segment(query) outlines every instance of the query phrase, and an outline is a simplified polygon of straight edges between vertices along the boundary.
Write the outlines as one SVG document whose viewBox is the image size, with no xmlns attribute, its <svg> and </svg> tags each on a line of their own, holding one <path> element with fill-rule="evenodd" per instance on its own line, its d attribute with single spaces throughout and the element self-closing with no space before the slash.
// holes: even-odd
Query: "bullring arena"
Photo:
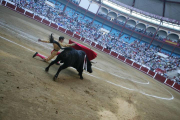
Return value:
<svg viewBox="0 0 180 120">
<path fill-rule="evenodd" d="M 3 120 L 80 120 L 180 120 L 180 93 L 161 83 L 149 76 L 128 65 L 89 45 L 75 39 L 65 34 L 34 20 L 3 6 L 0 6 L 0 87 L 0 119 Z M 45 67 L 47 67 L 49 63 L 45 63 L 39 58 L 32 58 L 32 55 L 37 51 L 48 57 L 52 48 L 50 44 L 36 42 L 38 38 L 47 39 L 52 32 L 57 40 L 60 34 L 66 38 L 65 42 L 68 43 L 68 40 L 71 39 L 92 49 L 98 54 L 97 58 L 92 61 L 96 62 L 93 65 L 93 73 L 91 74 L 84 71 L 83 75 L 84 79 L 80 80 L 76 70 L 69 68 L 60 73 L 56 82 L 52 80 L 53 77 L 59 67 L 58 65 L 53 65 L 47 74 L 45 71 Z"/>
</svg>

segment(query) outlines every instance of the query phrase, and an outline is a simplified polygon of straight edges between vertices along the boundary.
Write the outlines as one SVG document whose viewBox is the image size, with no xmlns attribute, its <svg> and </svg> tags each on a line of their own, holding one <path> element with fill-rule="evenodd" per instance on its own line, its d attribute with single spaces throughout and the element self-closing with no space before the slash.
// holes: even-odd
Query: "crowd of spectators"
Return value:
<svg viewBox="0 0 180 120">
<path fill-rule="evenodd" d="M 90 40 L 104 47 L 117 53 L 122 55 L 127 58 L 149 67 L 151 70 L 155 70 L 158 68 L 166 72 L 171 71 L 175 69 L 180 68 L 180 57 L 170 56 L 167 58 L 162 57 L 157 55 L 157 53 L 160 49 L 158 47 L 154 46 L 148 48 L 149 44 L 144 42 L 144 43 L 138 41 L 140 40 L 136 40 L 130 44 L 126 42 L 126 40 L 111 33 L 104 34 L 103 32 L 98 29 L 102 27 L 98 24 L 96 24 L 92 23 L 92 20 L 88 19 L 84 19 L 85 16 L 79 16 L 79 14 L 73 10 L 71 9 L 67 9 L 64 13 L 63 11 L 64 5 L 58 2 L 55 3 L 55 7 L 54 8 L 46 4 L 45 5 L 45 0 L 38 0 L 38 2 L 24 0 L 20 0 L 20 6 L 24 8 L 28 9 L 40 15 L 45 17 L 50 20 L 55 22 L 62 27 L 69 30 L 74 33 L 79 35 L 80 36 Z M 140 29 L 136 28 L 135 30 L 141 33 L 146 34 L 152 37 L 155 34 L 151 32 L 147 32 L 143 29 Z M 125 26 L 131 29 L 135 28 L 129 25 Z M 119 23 L 124 25 L 124 23 L 119 21 L 118 20 Z M 176 77 L 177 81 L 180 79 Z M 120 35 L 121 36 L 124 34 Z"/>
</svg>

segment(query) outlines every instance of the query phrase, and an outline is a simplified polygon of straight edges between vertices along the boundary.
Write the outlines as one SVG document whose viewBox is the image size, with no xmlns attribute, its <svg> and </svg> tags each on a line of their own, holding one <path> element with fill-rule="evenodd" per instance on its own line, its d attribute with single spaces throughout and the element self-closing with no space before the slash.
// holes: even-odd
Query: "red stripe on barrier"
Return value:
<svg viewBox="0 0 180 120">
<path fill-rule="evenodd" d="M 141 69 L 143 71 L 147 73 L 148 72 L 148 68 L 142 66 Z"/>
<path fill-rule="evenodd" d="M 16 6 L 11 4 L 12 3 L 9 3 L 7 2 L 6 6 L 11 7 L 9 8 L 15 9 Z"/>
<path fill-rule="evenodd" d="M 127 59 L 126 60 L 125 62 L 129 64 L 132 64 L 133 62 L 131 60 Z"/>
<path fill-rule="evenodd" d="M 35 20 L 40 21 L 42 20 L 42 18 L 36 15 L 34 17 Z"/>
<path fill-rule="evenodd" d="M 99 48 L 97 49 L 102 50 L 104 48 L 98 44 L 97 43 L 96 48 Z"/>
<path fill-rule="evenodd" d="M 92 46 L 93 46 L 94 48 L 95 44 L 93 41 L 91 45 Z"/>
<path fill-rule="evenodd" d="M 177 83 L 175 83 L 173 87 L 177 89 L 178 90 L 180 90 L 180 85 Z"/>
<path fill-rule="evenodd" d="M 64 32 L 65 32 L 66 29 L 65 29 L 61 27 L 59 27 L 58 30 Z"/>
<path fill-rule="evenodd" d="M 171 81 L 169 78 L 166 82 L 166 84 L 170 85 L 171 87 L 173 85 L 174 81 Z"/>
<path fill-rule="evenodd" d="M 24 9 L 17 7 L 16 10 L 17 11 L 21 13 L 24 13 L 26 11 Z"/>
<path fill-rule="evenodd" d="M 154 74 L 156 73 L 150 70 L 148 74 L 152 76 L 156 75 Z"/>
<path fill-rule="evenodd" d="M 166 78 L 158 74 L 156 74 L 155 79 L 163 83 L 165 83 L 163 82 L 167 79 Z"/>
<path fill-rule="evenodd" d="M 2 5 L 4 5 L 5 7 L 6 1 L 2 1 Z"/>
<path fill-rule="evenodd" d="M 103 51 L 109 54 L 110 52 L 110 50 L 106 49 L 105 47 Z"/>
<path fill-rule="evenodd" d="M 119 56 L 118 55 L 117 53 L 113 52 L 111 52 L 111 55 L 115 57 Z"/>
<path fill-rule="evenodd" d="M 86 39 L 82 37 L 81 40 L 82 41 L 84 41 Z"/>
<path fill-rule="evenodd" d="M 76 34 L 74 34 L 74 36 L 75 38 L 80 40 L 80 36 Z"/>
<path fill-rule="evenodd" d="M 53 23 L 52 22 L 50 26 L 56 29 L 58 28 L 58 25 L 57 25 Z"/>
<path fill-rule="evenodd" d="M 67 30 L 66 33 L 71 36 L 74 35 L 72 34 L 74 33 L 69 30 Z"/>
<path fill-rule="evenodd" d="M 47 25 L 51 24 L 50 23 L 50 22 L 44 19 L 43 20 L 42 22 Z"/>
<path fill-rule="evenodd" d="M 118 58 L 124 61 L 125 59 L 125 57 L 121 56 L 120 54 Z"/>
<path fill-rule="evenodd" d="M 85 42 L 86 43 L 91 44 L 91 41 L 86 39 Z"/>
<path fill-rule="evenodd" d="M 138 64 L 134 62 L 133 65 L 135 68 L 140 68 L 141 65 Z"/>
<path fill-rule="evenodd" d="M 33 14 L 27 11 L 26 10 L 25 14 L 30 17 L 33 17 Z"/>
</svg>

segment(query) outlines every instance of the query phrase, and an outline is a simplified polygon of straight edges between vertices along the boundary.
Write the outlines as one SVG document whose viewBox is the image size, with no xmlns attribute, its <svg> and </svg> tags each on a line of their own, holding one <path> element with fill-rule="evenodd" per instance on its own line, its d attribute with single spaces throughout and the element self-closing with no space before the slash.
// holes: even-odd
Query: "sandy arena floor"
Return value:
<svg viewBox="0 0 180 120">
<path fill-rule="evenodd" d="M 55 83 L 52 79 L 59 66 L 57 65 L 53 65 L 47 74 L 44 70 L 48 63 L 43 62 L 39 57 L 32 58 L 32 56 L 36 51 L 48 57 L 52 49 L 52 45 L 44 43 L 37 42 L 37 38 L 46 39 L 53 32 L 56 39 L 61 35 L 65 36 L 66 40 L 64 41 L 67 43 L 69 39 L 73 39 L 66 35 L 22 15 L 0 5 L 0 84 L 0 120 L 180 120 L 180 94 L 174 90 L 160 83 L 146 75 L 127 65 L 85 44 L 86 46 L 91 48 L 98 53 L 98 57 L 94 61 L 98 63 L 93 64 L 93 73 L 88 75 L 87 71 L 83 73 L 84 80 L 80 80 L 76 70 L 69 68 L 60 73 L 56 82 Z M 82 42 L 75 40 L 77 42 L 83 44 Z"/>
</svg>

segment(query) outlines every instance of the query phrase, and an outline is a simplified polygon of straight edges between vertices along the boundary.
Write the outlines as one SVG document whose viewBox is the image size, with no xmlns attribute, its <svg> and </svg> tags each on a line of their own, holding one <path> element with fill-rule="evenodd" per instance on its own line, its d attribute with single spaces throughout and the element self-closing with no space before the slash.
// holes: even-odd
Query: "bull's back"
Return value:
<svg viewBox="0 0 180 120">
<path fill-rule="evenodd" d="M 82 67 L 83 65 L 84 60 L 85 52 L 81 50 L 72 50 L 71 52 L 70 50 L 68 54 L 66 59 L 65 57 L 64 64 L 66 64 L 69 68 L 70 66 L 75 68 L 78 69 Z"/>
</svg>

